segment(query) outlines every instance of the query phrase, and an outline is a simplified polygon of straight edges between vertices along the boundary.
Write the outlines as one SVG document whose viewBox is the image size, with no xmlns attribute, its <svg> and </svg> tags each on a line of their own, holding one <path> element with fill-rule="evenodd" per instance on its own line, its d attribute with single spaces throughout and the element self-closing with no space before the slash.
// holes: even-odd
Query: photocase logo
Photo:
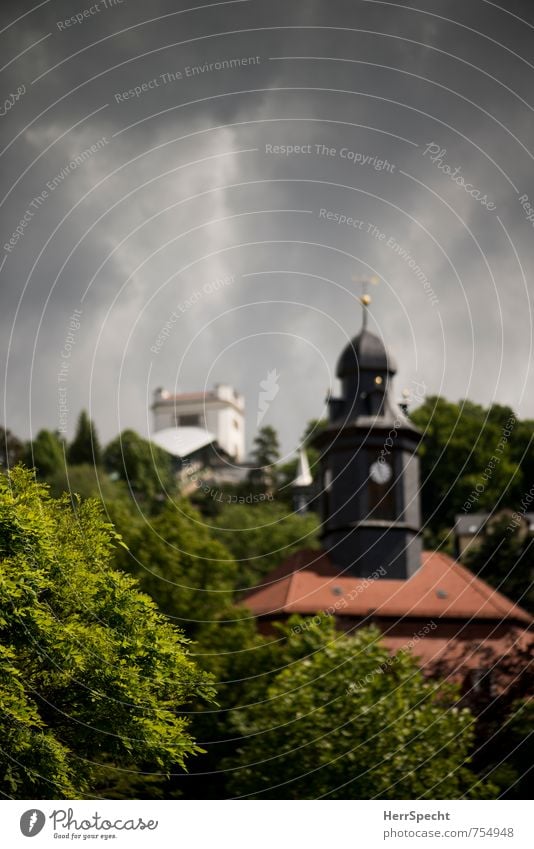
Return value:
<svg viewBox="0 0 534 849">
<path fill-rule="evenodd" d="M 45 814 L 41 811 L 37 809 L 30 809 L 22 814 L 20 821 L 20 829 L 23 835 L 27 837 L 33 837 L 40 833 L 44 826 L 46 821 Z"/>
<path fill-rule="evenodd" d="M 274 370 L 269 371 L 266 378 L 260 382 L 260 387 L 262 391 L 259 394 L 257 420 L 257 426 L 261 423 L 269 408 L 270 402 L 272 402 L 278 393 L 279 389 L 278 381 L 280 377 L 275 368 Z"/>
</svg>

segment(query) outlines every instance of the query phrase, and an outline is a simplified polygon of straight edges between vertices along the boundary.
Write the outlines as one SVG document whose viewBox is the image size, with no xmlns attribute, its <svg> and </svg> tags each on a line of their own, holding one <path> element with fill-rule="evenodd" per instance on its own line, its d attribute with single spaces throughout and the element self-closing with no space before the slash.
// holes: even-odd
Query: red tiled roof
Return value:
<svg viewBox="0 0 534 849">
<path fill-rule="evenodd" d="M 401 650 L 409 649 L 418 660 L 421 666 L 432 667 L 446 661 L 449 676 L 455 677 L 471 668 L 484 667 L 492 667 L 497 659 L 509 656 L 518 650 L 524 650 L 532 646 L 531 633 L 514 624 L 508 628 L 506 636 L 494 632 L 488 624 L 489 633 L 474 635 L 468 631 L 465 635 L 461 632 L 450 635 L 436 635 L 432 632 L 418 639 L 416 629 L 410 645 L 410 636 L 400 636 L 386 631 L 383 635 L 383 642 L 391 653 Z"/>
<path fill-rule="evenodd" d="M 408 580 L 377 579 L 371 580 L 339 573 L 325 551 L 300 550 L 265 578 L 263 584 L 255 588 L 243 599 L 243 603 L 258 617 L 275 617 L 282 614 L 298 614 L 307 615 L 334 608 L 337 616 L 363 617 L 460 619 L 465 620 L 511 620 L 524 626 L 532 624 L 532 618 L 526 611 L 492 588 L 459 563 L 443 553 L 423 551 L 421 568 Z"/>
</svg>

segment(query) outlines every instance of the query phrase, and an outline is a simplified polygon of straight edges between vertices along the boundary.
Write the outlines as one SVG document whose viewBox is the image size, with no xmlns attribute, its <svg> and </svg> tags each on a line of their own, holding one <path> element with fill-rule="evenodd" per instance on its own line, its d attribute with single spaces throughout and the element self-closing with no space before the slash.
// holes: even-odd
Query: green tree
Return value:
<svg viewBox="0 0 534 849">
<path fill-rule="evenodd" d="M 212 534 L 232 553 L 237 563 L 236 587 L 244 589 L 254 585 L 294 552 L 303 548 L 318 548 L 319 519 L 314 513 L 296 514 L 288 510 L 287 506 L 269 502 L 265 502 L 251 507 L 244 505 L 225 505 L 215 519 Z"/>
<path fill-rule="evenodd" d="M 137 577 L 143 590 L 150 594 L 162 611 L 179 623 L 190 635 L 194 633 L 199 623 L 209 621 L 218 614 L 219 610 L 232 602 L 236 573 L 236 568 L 232 556 L 220 542 L 212 538 L 200 515 L 187 501 L 167 502 L 158 514 L 142 522 L 137 522 L 137 530 L 128 539 L 132 553 L 129 557 L 129 568 Z"/>
<path fill-rule="evenodd" d="M 101 461 L 101 449 L 97 433 L 94 425 L 85 410 L 79 414 L 75 436 L 68 449 L 68 460 L 71 465 L 92 464 L 98 466 Z"/>
<path fill-rule="evenodd" d="M 285 668 L 273 677 L 261 702 L 236 712 L 236 725 L 244 740 L 237 755 L 226 766 L 234 768 L 229 783 L 232 794 L 264 798 L 312 799 L 322 797 L 333 799 L 403 798 L 459 798 L 465 794 L 476 798 L 490 796 L 494 788 L 478 784 L 468 764 L 473 735 L 473 718 L 468 710 L 455 708 L 456 690 L 450 685 L 426 682 L 413 657 L 402 651 L 392 657 L 380 641 L 377 629 L 365 629 L 350 636 L 336 634 L 333 623 L 303 626 L 308 640 L 314 630 L 324 632 L 319 649 Z"/>
<path fill-rule="evenodd" d="M 502 593 L 534 614 L 534 539 L 521 522 L 515 526 L 513 515 L 507 513 L 495 517 L 486 523 L 478 545 L 469 547 L 463 560 L 469 569 Z"/>
<path fill-rule="evenodd" d="M 496 726 L 488 736 L 487 747 L 490 763 L 485 766 L 485 771 L 489 779 L 499 787 L 501 799 L 531 799 L 532 774 L 534 759 L 534 703 L 530 697 L 514 703 L 507 717 Z"/>
<path fill-rule="evenodd" d="M 0 478 L 0 732 L 2 740 L 0 759 L 0 785 L 4 794 L 18 798 L 75 798 L 84 793 L 94 793 L 101 767 L 164 772 L 199 751 L 179 708 L 194 698 L 212 699 L 213 691 L 209 677 L 198 669 L 188 655 L 187 642 L 181 633 L 168 623 L 148 597 L 138 591 L 136 581 L 110 567 L 113 550 L 120 540 L 95 501 L 78 502 L 73 510 L 70 499 L 52 500 L 45 486 L 34 481 L 32 473 L 18 466 L 8 478 Z"/>
<path fill-rule="evenodd" d="M 146 499 L 150 500 L 165 493 L 175 491 L 175 482 L 171 456 L 166 452 L 154 444 L 144 439 L 132 430 L 125 430 L 108 445 L 104 452 L 104 462 L 108 471 L 127 483 L 129 488 L 136 499 Z"/>
<path fill-rule="evenodd" d="M 11 468 L 21 460 L 24 454 L 24 445 L 10 430 L 0 427 L 0 468 L 5 469 Z"/>
<path fill-rule="evenodd" d="M 249 473 L 249 481 L 255 486 L 260 488 L 273 487 L 276 485 L 276 463 L 280 456 L 280 449 L 277 432 L 272 426 L 264 426 L 258 432 L 254 440 L 254 445 L 251 455 L 255 468 L 251 469 Z"/>
<path fill-rule="evenodd" d="M 280 450 L 277 432 L 272 426 L 265 426 L 259 430 L 257 435 L 254 440 L 254 447 L 252 453 L 252 457 L 257 466 L 264 467 L 274 465 L 280 456 Z"/>
<path fill-rule="evenodd" d="M 534 758 L 534 703 L 531 696 L 534 691 L 534 644 L 531 640 L 517 639 L 517 633 L 512 631 L 502 640 L 497 654 L 495 647 L 487 643 L 482 644 L 477 640 L 465 642 L 463 647 L 455 646 L 454 663 L 458 669 L 468 670 L 473 667 L 473 660 L 476 655 L 476 680 L 469 673 L 463 684 L 462 703 L 471 710 L 476 720 L 475 742 L 472 766 L 475 772 L 498 788 L 499 798 L 514 799 L 530 799 Z M 452 658 L 442 653 L 426 671 L 433 677 L 449 673 Z"/>
<path fill-rule="evenodd" d="M 129 505 L 131 515 L 131 502 L 127 486 L 123 481 L 113 479 L 103 469 L 87 464 L 67 466 L 48 476 L 46 481 L 50 487 L 50 492 L 55 498 L 65 493 L 75 494 L 85 498 L 100 498 L 105 505 L 110 499 L 124 499 Z"/>
<path fill-rule="evenodd" d="M 188 798 L 220 799 L 227 797 L 226 781 L 227 775 L 222 765 L 224 759 L 235 755 L 236 745 L 236 735 L 232 719 L 234 708 L 247 704 L 249 700 L 262 697 L 271 663 L 268 653 L 264 647 L 265 639 L 259 634 L 254 617 L 243 606 L 221 608 L 211 620 L 200 625 L 196 633 L 192 655 L 199 666 L 215 676 L 217 691 L 217 707 L 199 704 L 195 716 L 195 731 L 206 753 L 191 764 L 186 787 Z"/>
<path fill-rule="evenodd" d="M 37 434 L 35 439 L 28 444 L 24 453 L 24 461 L 28 466 L 35 467 L 38 475 L 45 479 L 61 470 L 65 468 L 65 444 L 59 436 L 57 432 L 53 432 L 49 430 L 43 429 Z"/>
<path fill-rule="evenodd" d="M 469 401 L 457 404 L 432 396 L 411 414 L 412 421 L 424 432 L 420 449 L 422 513 L 434 532 L 453 526 L 455 516 L 467 505 L 467 510 L 480 511 L 493 509 L 496 504 L 511 506 L 521 486 L 520 469 L 512 454 L 515 421 L 506 429 L 512 432 L 505 435 L 506 415 L 513 416 L 512 410 L 496 406 L 487 410 Z"/>
<path fill-rule="evenodd" d="M 515 487 L 515 498 L 512 497 L 512 501 L 519 501 L 524 491 L 528 491 L 534 481 L 534 420 L 518 421 L 514 429 L 513 437 L 510 441 L 510 450 L 512 461 L 518 465 L 521 473 L 521 486 Z M 512 502 L 508 506 L 516 506 Z"/>
</svg>

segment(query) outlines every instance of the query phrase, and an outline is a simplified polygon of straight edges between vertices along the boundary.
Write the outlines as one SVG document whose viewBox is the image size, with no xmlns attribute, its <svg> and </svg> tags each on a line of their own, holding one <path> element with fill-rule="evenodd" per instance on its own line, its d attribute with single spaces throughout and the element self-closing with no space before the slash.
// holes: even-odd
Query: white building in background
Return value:
<svg viewBox="0 0 534 849">
<path fill-rule="evenodd" d="M 243 462 L 245 455 L 245 398 L 229 385 L 216 384 L 214 390 L 173 395 L 160 387 L 155 390 L 152 408 L 154 418 L 153 441 L 175 456 L 184 457 L 210 444 L 214 443 L 234 460 L 239 463 Z"/>
</svg>

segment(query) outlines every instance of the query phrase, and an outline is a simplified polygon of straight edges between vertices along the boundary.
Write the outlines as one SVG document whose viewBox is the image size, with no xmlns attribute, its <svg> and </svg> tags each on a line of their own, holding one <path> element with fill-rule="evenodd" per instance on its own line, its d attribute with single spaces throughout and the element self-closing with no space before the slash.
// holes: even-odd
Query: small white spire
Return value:
<svg viewBox="0 0 534 849">
<path fill-rule="evenodd" d="M 296 478 L 292 482 L 292 487 L 302 487 L 309 486 L 313 483 L 313 479 L 311 473 L 306 451 L 302 446 L 299 451 L 299 455 Z"/>
</svg>

